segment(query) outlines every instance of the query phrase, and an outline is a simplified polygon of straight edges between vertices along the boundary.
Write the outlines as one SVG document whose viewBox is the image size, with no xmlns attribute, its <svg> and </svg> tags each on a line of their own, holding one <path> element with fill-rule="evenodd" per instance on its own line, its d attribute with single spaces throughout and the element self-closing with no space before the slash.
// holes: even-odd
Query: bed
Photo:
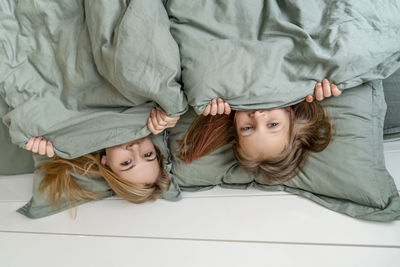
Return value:
<svg viewBox="0 0 400 267">
<path fill-rule="evenodd" d="M 113 198 L 86 204 L 78 207 L 76 216 L 71 210 L 37 220 L 30 219 L 16 212 L 18 208 L 27 202 L 31 196 L 32 174 L 0 176 L 0 259 L 2 266 L 55 266 L 103 266 L 263 266 L 267 265 L 278 266 L 398 266 L 400 258 L 400 221 L 385 223 L 371 222 L 352 218 L 329 210 L 304 198 L 284 192 L 266 192 L 255 189 L 241 190 L 215 188 L 209 191 L 194 193 L 184 193 L 183 200 L 174 203 L 163 200 L 141 205 L 133 205 L 121 199 Z M 400 189 L 400 140 L 384 143 L 386 166 L 394 178 L 398 189 Z"/>
<path fill-rule="evenodd" d="M 11 29 L 1 39 L 4 45 L 1 95 L 7 103 L 5 111 L 14 110 L 3 117 L 14 143 L 22 147 L 30 136 L 46 135 L 55 141 L 57 154 L 70 158 L 99 149 L 107 141 L 110 146 L 132 137 L 130 131 L 113 131 L 118 127 L 125 127 L 124 117 L 138 113 L 129 110 L 152 99 L 169 114 L 183 114 L 186 110 L 186 101 L 179 83 L 181 69 L 189 104 L 199 113 L 211 98 L 228 94 L 245 87 L 251 98 L 269 99 L 272 103 L 254 103 L 246 108 L 273 108 L 285 96 L 292 97 L 285 104 L 295 103 L 313 88 L 315 81 L 328 75 L 335 78 L 341 88 L 346 89 L 368 81 L 385 78 L 400 65 L 398 41 L 390 37 L 398 37 L 394 32 L 385 31 L 382 45 L 364 42 L 366 50 L 356 48 L 351 58 L 346 56 L 349 51 L 341 49 L 327 51 L 343 51 L 336 57 L 308 52 L 325 50 L 314 49 L 314 42 L 307 42 L 299 58 L 289 58 L 315 68 L 302 74 L 290 68 L 291 61 L 283 60 L 284 78 L 272 80 L 255 63 L 276 62 L 267 55 L 279 55 L 274 53 L 255 53 L 252 58 L 246 55 L 247 48 L 263 51 L 263 46 L 247 46 L 258 41 L 258 31 L 236 37 L 236 31 L 204 31 L 202 36 L 211 42 L 196 42 L 198 35 L 196 31 L 186 32 L 188 21 L 200 29 L 209 27 L 195 21 L 217 22 L 229 27 L 234 22 L 226 23 L 217 16 L 215 21 L 189 15 L 183 5 L 186 1 L 169 1 L 151 1 L 120 1 L 121 8 L 107 8 L 107 1 L 62 3 L 43 1 L 39 4 L 21 5 L 9 1 L 1 7 Z M 400 257 L 400 224 L 398 220 L 383 223 L 356 219 L 333 211 L 297 195 L 283 191 L 262 191 L 253 187 L 243 190 L 215 187 L 211 190 L 198 192 L 182 192 L 182 200 L 175 202 L 161 200 L 140 205 L 134 205 L 115 197 L 93 202 L 37 220 L 30 219 L 16 212 L 31 199 L 34 174 L 0 176 L 0 260 L 2 266 L 111 266 L 264 266 L 268 264 L 275 266 L 398 266 Z M 247 69 L 256 68 L 250 73 L 260 75 L 253 89 L 243 85 L 247 76 L 233 75 L 229 68 L 219 68 L 224 75 L 209 75 L 215 71 L 201 60 L 214 60 L 206 57 L 193 57 L 193 53 L 217 45 L 213 50 L 222 52 L 215 62 L 231 66 L 220 60 L 228 50 L 218 48 L 220 44 L 232 46 L 249 60 Z M 399 129 L 392 129 L 391 140 L 384 144 L 385 164 L 400 191 L 400 142 L 398 138 Z M 57 65 L 62 70 L 59 74 L 50 64 L 43 64 L 42 58 L 52 59 L 52 49 L 15 49 L 7 49 L 29 41 L 24 37 L 37 30 L 51 39 L 55 46 Z M 149 43 L 124 32 L 135 30 L 134 23 L 143 23 L 144 33 L 153 33 L 146 25 L 153 25 L 156 32 L 166 33 L 161 42 L 153 42 L 149 54 L 137 53 L 137 46 L 131 46 L 133 40 L 145 48 Z M 378 118 L 379 131 L 371 131 L 376 140 L 381 140 L 383 104 L 378 115 L 363 116 L 353 112 L 343 112 L 368 123 Z M 49 22 L 58 11 L 66 12 L 69 8 L 74 11 L 63 28 Z M 380 151 L 372 149 L 373 143 L 362 146 L 379 162 L 383 161 Z M 229 94 L 229 100 L 238 109 L 244 108 L 244 98 Z M 114 124 L 107 124 L 99 131 L 101 112 L 107 112 Z M 254 90 L 263 87 L 273 90 L 275 98 L 261 96 Z M 294 93 L 278 90 L 282 80 L 288 82 L 288 89 L 299 87 L 304 88 Z M 36 23 L 18 23 L 14 9 L 22 12 L 23 16 Z M 317 68 L 301 59 L 303 54 L 312 55 L 311 61 L 322 62 Z M 399 27 L 386 21 L 399 22 L 394 11 L 381 23 Z M 72 44 L 71 54 L 59 53 L 67 43 Z M 337 71 L 339 66 L 350 66 L 355 73 Z M 41 124 L 34 120 L 38 113 L 49 119 Z M 44 47 L 50 42 L 45 38 L 32 38 Z M 299 11 L 299 22 L 310 9 L 292 9 Z M 318 44 L 325 45 L 324 38 L 310 34 Z M 214 89 L 200 95 L 196 89 L 201 87 Z M 371 24 L 365 24 L 364 29 L 379 33 Z M 157 21 L 147 15 L 142 17 L 137 14 L 153 14 L 157 10 Z M 339 1 L 338 10 L 346 9 L 346 1 Z M 17 158 L 13 163 L 24 165 L 26 158 Z M 255 11 L 264 10 L 259 6 L 243 5 Z M 121 24 L 116 28 L 106 27 L 110 21 Z M 355 98 L 361 99 L 354 90 L 345 90 Z M 229 10 L 216 2 L 218 12 Z M 159 88 L 168 89 L 163 97 L 157 92 Z M 258 1 L 259 5 L 279 3 L 272 1 Z M 85 71 L 75 73 L 74 66 L 81 66 Z M 293 48 L 292 42 L 284 42 L 282 47 Z M 122 55 L 121 50 L 130 54 L 136 61 Z M 21 39 L 14 38 L 14 32 L 19 30 Z M 159 78 L 156 82 L 145 84 L 155 76 Z M 296 28 L 294 39 L 303 33 Z M 57 116 L 54 122 L 52 116 L 61 112 L 65 117 Z M 166 102 L 173 100 L 180 103 L 176 106 Z M 253 24 L 252 15 L 249 23 L 259 29 L 259 24 Z M 142 61 L 145 71 L 135 64 Z M 152 67 L 163 65 L 164 72 Z M 298 74 L 304 79 L 290 80 Z M 155 89 L 154 93 L 146 92 L 148 87 Z M 171 39 L 169 27 L 171 21 L 171 34 L 178 43 Z M 101 137 L 93 139 L 94 130 Z M 242 65 L 241 57 L 237 57 L 237 64 Z M 362 13 L 354 15 L 363 21 Z M 83 123 L 90 122 L 89 127 L 81 127 Z M 364 109 L 377 106 L 364 104 Z M 82 144 L 73 148 L 68 143 L 78 144 Z M 345 207 L 352 200 L 345 199 Z M 363 53 L 377 56 L 368 58 Z M 47 107 L 52 107 L 54 112 L 48 112 Z M 242 18 L 235 15 L 224 18 Z M 225 86 L 221 81 L 233 83 Z M 65 23 L 56 17 L 55 22 Z M 9 72 L 9 66 L 17 67 Z M 88 24 L 80 23 L 87 18 Z M 370 53 L 367 44 L 372 44 Z M 344 41 L 347 35 L 340 35 Z M 54 95 L 61 98 L 54 101 Z"/>
</svg>

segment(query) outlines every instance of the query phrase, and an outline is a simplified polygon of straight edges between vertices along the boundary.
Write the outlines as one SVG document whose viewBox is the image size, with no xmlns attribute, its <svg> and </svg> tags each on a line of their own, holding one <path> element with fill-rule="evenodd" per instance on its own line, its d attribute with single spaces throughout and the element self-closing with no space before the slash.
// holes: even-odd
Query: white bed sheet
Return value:
<svg viewBox="0 0 400 267">
<path fill-rule="evenodd" d="M 133 205 L 123 200 L 115 198 L 89 203 L 78 207 L 76 219 L 71 217 L 71 212 L 66 211 L 46 218 L 36 220 L 28 219 L 14 211 L 28 201 L 31 194 L 32 174 L 12 176 L 0 176 L 0 266 L 181 266 L 385 266 L 400 266 L 400 221 L 381 223 L 358 220 L 329 210 L 304 198 L 283 192 L 265 192 L 254 189 L 246 190 L 232 190 L 217 188 L 209 191 L 184 194 L 184 200 L 177 202 L 160 201 L 138 205 Z M 400 188 L 400 141 L 385 143 L 385 159 L 388 170 L 394 176 L 397 187 Z"/>
</svg>

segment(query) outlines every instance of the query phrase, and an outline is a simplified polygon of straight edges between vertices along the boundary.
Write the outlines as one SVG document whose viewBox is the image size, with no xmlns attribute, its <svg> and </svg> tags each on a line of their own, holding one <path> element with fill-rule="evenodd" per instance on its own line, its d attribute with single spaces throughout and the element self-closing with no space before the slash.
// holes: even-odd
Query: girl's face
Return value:
<svg viewBox="0 0 400 267">
<path fill-rule="evenodd" d="M 290 107 L 282 108 L 267 110 L 236 111 L 234 120 L 237 133 L 239 146 L 244 154 L 248 157 L 258 161 L 265 160 L 269 160 L 273 159 L 281 153 L 287 145 L 289 140 L 290 120 L 292 111 Z"/>
<path fill-rule="evenodd" d="M 152 184 L 157 180 L 160 174 L 160 167 L 158 163 L 156 152 L 155 148 L 149 136 L 119 145 L 107 148 L 106 149 L 106 155 L 101 158 L 101 163 L 111 168 L 111 170 L 122 178 L 127 180 L 135 184 Z"/>
</svg>

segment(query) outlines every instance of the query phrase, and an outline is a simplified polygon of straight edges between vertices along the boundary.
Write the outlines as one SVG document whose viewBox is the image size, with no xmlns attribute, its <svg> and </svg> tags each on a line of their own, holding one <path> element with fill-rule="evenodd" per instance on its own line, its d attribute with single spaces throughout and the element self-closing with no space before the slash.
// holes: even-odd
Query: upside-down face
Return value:
<svg viewBox="0 0 400 267">
<path fill-rule="evenodd" d="M 101 163 L 110 167 L 112 171 L 122 178 L 127 180 L 135 184 L 152 184 L 157 180 L 160 175 L 160 169 L 155 148 L 149 136 L 119 145 L 107 148 L 106 149 L 106 154 L 101 158 Z"/>
<path fill-rule="evenodd" d="M 291 117 L 292 111 L 290 107 L 283 108 L 264 110 L 236 111 L 234 120 L 238 138 L 239 147 L 246 157 L 259 161 L 266 160 L 271 160 L 280 155 L 289 142 Z"/>
</svg>

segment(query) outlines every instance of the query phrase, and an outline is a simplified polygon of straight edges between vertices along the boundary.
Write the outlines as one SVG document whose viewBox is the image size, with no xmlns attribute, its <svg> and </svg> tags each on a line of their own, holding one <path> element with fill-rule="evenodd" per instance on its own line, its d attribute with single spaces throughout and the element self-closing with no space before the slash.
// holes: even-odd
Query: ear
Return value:
<svg viewBox="0 0 400 267">
<path fill-rule="evenodd" d="M 101 159 L 101 164 L 103 165 L 107 165 L 106 155 L 103 155 Z"/>
</svg>

